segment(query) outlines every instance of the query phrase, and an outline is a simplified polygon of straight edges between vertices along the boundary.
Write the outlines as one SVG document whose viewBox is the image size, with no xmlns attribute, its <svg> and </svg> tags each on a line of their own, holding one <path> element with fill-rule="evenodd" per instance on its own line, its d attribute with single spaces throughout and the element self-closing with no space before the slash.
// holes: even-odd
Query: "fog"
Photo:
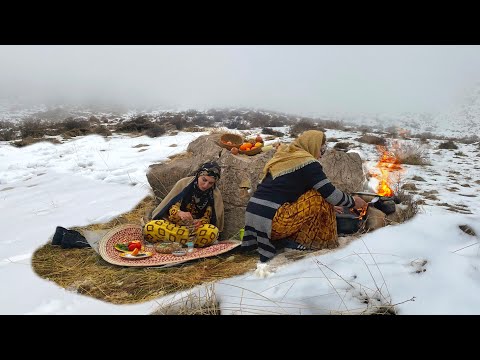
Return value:
<svg viewBox="0 0 480 360">
<path fill-rule="evenodd" d="M 170 108 L 252 107 L 306 115 L 333 113 L 370 113 L 433 112 L 442 111 L 460 102 L 480 81 L 480 46 L 322 46 L 159 46 L 0 46 L 0 98 L 10 98 L 19 101 L 70 103 L 115 103 L 127 106 L 159 106 Z"/>
</svg>

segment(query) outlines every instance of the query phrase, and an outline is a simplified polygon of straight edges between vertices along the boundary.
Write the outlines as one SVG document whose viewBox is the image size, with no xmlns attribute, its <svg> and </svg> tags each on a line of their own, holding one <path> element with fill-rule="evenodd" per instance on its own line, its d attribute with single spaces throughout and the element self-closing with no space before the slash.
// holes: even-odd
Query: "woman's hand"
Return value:
<svg viewBox="0 0 480 360">
<path fill-rule="evenodd" d="M 343 212 L 343 207 L 341 206 L 334 206 L 335 212 L 339 214 L 342 214 Z"/>
<path fill-rule="evenodd" d="M 365 208 L 367 205 L 367 204 L 361 197 L 357 196 L 353 196 L 353 198 L 355 202 L 354 208 L 357 209 Z"/>
<path fill-rule="evenodd" d="M 196 230 L 202 226 L 202 224 L 200 220 L 198 219 L 194 219 L 193 222 L 194 226 Z"/>
<path fill-rule="evenodd" d="M 192 221 L 193 223 L 193 218 L 191 213 L 190 212 L 178 211 L 177 216 L 183 221 Z"/>
</svg>

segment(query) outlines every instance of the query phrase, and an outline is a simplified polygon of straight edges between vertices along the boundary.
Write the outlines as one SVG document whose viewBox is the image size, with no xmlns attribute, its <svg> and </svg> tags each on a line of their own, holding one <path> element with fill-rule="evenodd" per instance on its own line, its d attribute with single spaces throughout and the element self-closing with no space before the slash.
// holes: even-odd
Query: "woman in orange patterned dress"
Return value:
<svg viewBox="0 0 480 360">
<path fill-rule="evenodd" d="M 326 150 L 326 138 L 323 132 L 315 130 L 310 130 L 303 133 L 289 145 L 281 145 L 273 157 L 264 167 L 262 180 L 246 207 L 245 230 L 241 248 L 245 250 L 257 249 L 260 255 L 260 261 L 266 262 L 275 256 L 277 247 L 289 247 L 301 250 L 311 249 L 332 248 L 338 246 L 335 211 L 337 206 L 361 208 L 366 206 L 365 201 L 357 196 L 351 196 L 339 190 L 328 180 L 318 160 Z"/>
</svg>

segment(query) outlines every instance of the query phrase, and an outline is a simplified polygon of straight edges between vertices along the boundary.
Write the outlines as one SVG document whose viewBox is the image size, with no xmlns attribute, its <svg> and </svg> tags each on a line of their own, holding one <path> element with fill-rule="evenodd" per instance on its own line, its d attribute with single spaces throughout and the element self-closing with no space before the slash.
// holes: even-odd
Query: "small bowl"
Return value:
<svg viewBox="0 0 480 360">
<path fill-rule="evenodd" d="M 173 242 L 160 242 L 155 245 L 155 249 L 157 253 L 166 254 L 170 254 L 174 251 L 181 250 L 182 246 L 181 244 Z"/>
<path fill-rule="evenodd" d="M 172 255 L 177 256 L 183 256 L 187 254 L 187 251 L 182 249 L 183 250 L 177 250 L 172 252 Z"/>
</svg>

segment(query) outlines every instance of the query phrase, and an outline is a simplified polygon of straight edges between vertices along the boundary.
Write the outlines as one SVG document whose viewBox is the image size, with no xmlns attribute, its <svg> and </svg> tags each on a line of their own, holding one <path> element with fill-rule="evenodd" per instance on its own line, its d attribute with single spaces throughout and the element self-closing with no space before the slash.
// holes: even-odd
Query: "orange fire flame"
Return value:
<svg viewBox="0 0 480 360">
<path fill-rule="evenodd" d="M 379 174 L 374 172 L 370 172 L 370 174 L 379 180 L 379 183 L 376 191 L 378 195 L 383 196 L 393 196 L 394 192 L 389 185 L 390 184 L 390 180 L 389 176 L 391 172 L 403 169 L 398 159 L 393 152 L 388 150 L 385 146 L 377 146 L 377 150 L 381 153 L 380 159 L 376 165 L 380 172 Z"/>
<path fill-rule="evenodd" d="M 350 208 L 350 212 L 354 214 L 357 214 L 359 219 L 361 220 L 366 214 L 368 209 L 368 205 L 363 208 L 361 208 L 357 210 L 352 208 L 351 210 Z"/>
</svg>

